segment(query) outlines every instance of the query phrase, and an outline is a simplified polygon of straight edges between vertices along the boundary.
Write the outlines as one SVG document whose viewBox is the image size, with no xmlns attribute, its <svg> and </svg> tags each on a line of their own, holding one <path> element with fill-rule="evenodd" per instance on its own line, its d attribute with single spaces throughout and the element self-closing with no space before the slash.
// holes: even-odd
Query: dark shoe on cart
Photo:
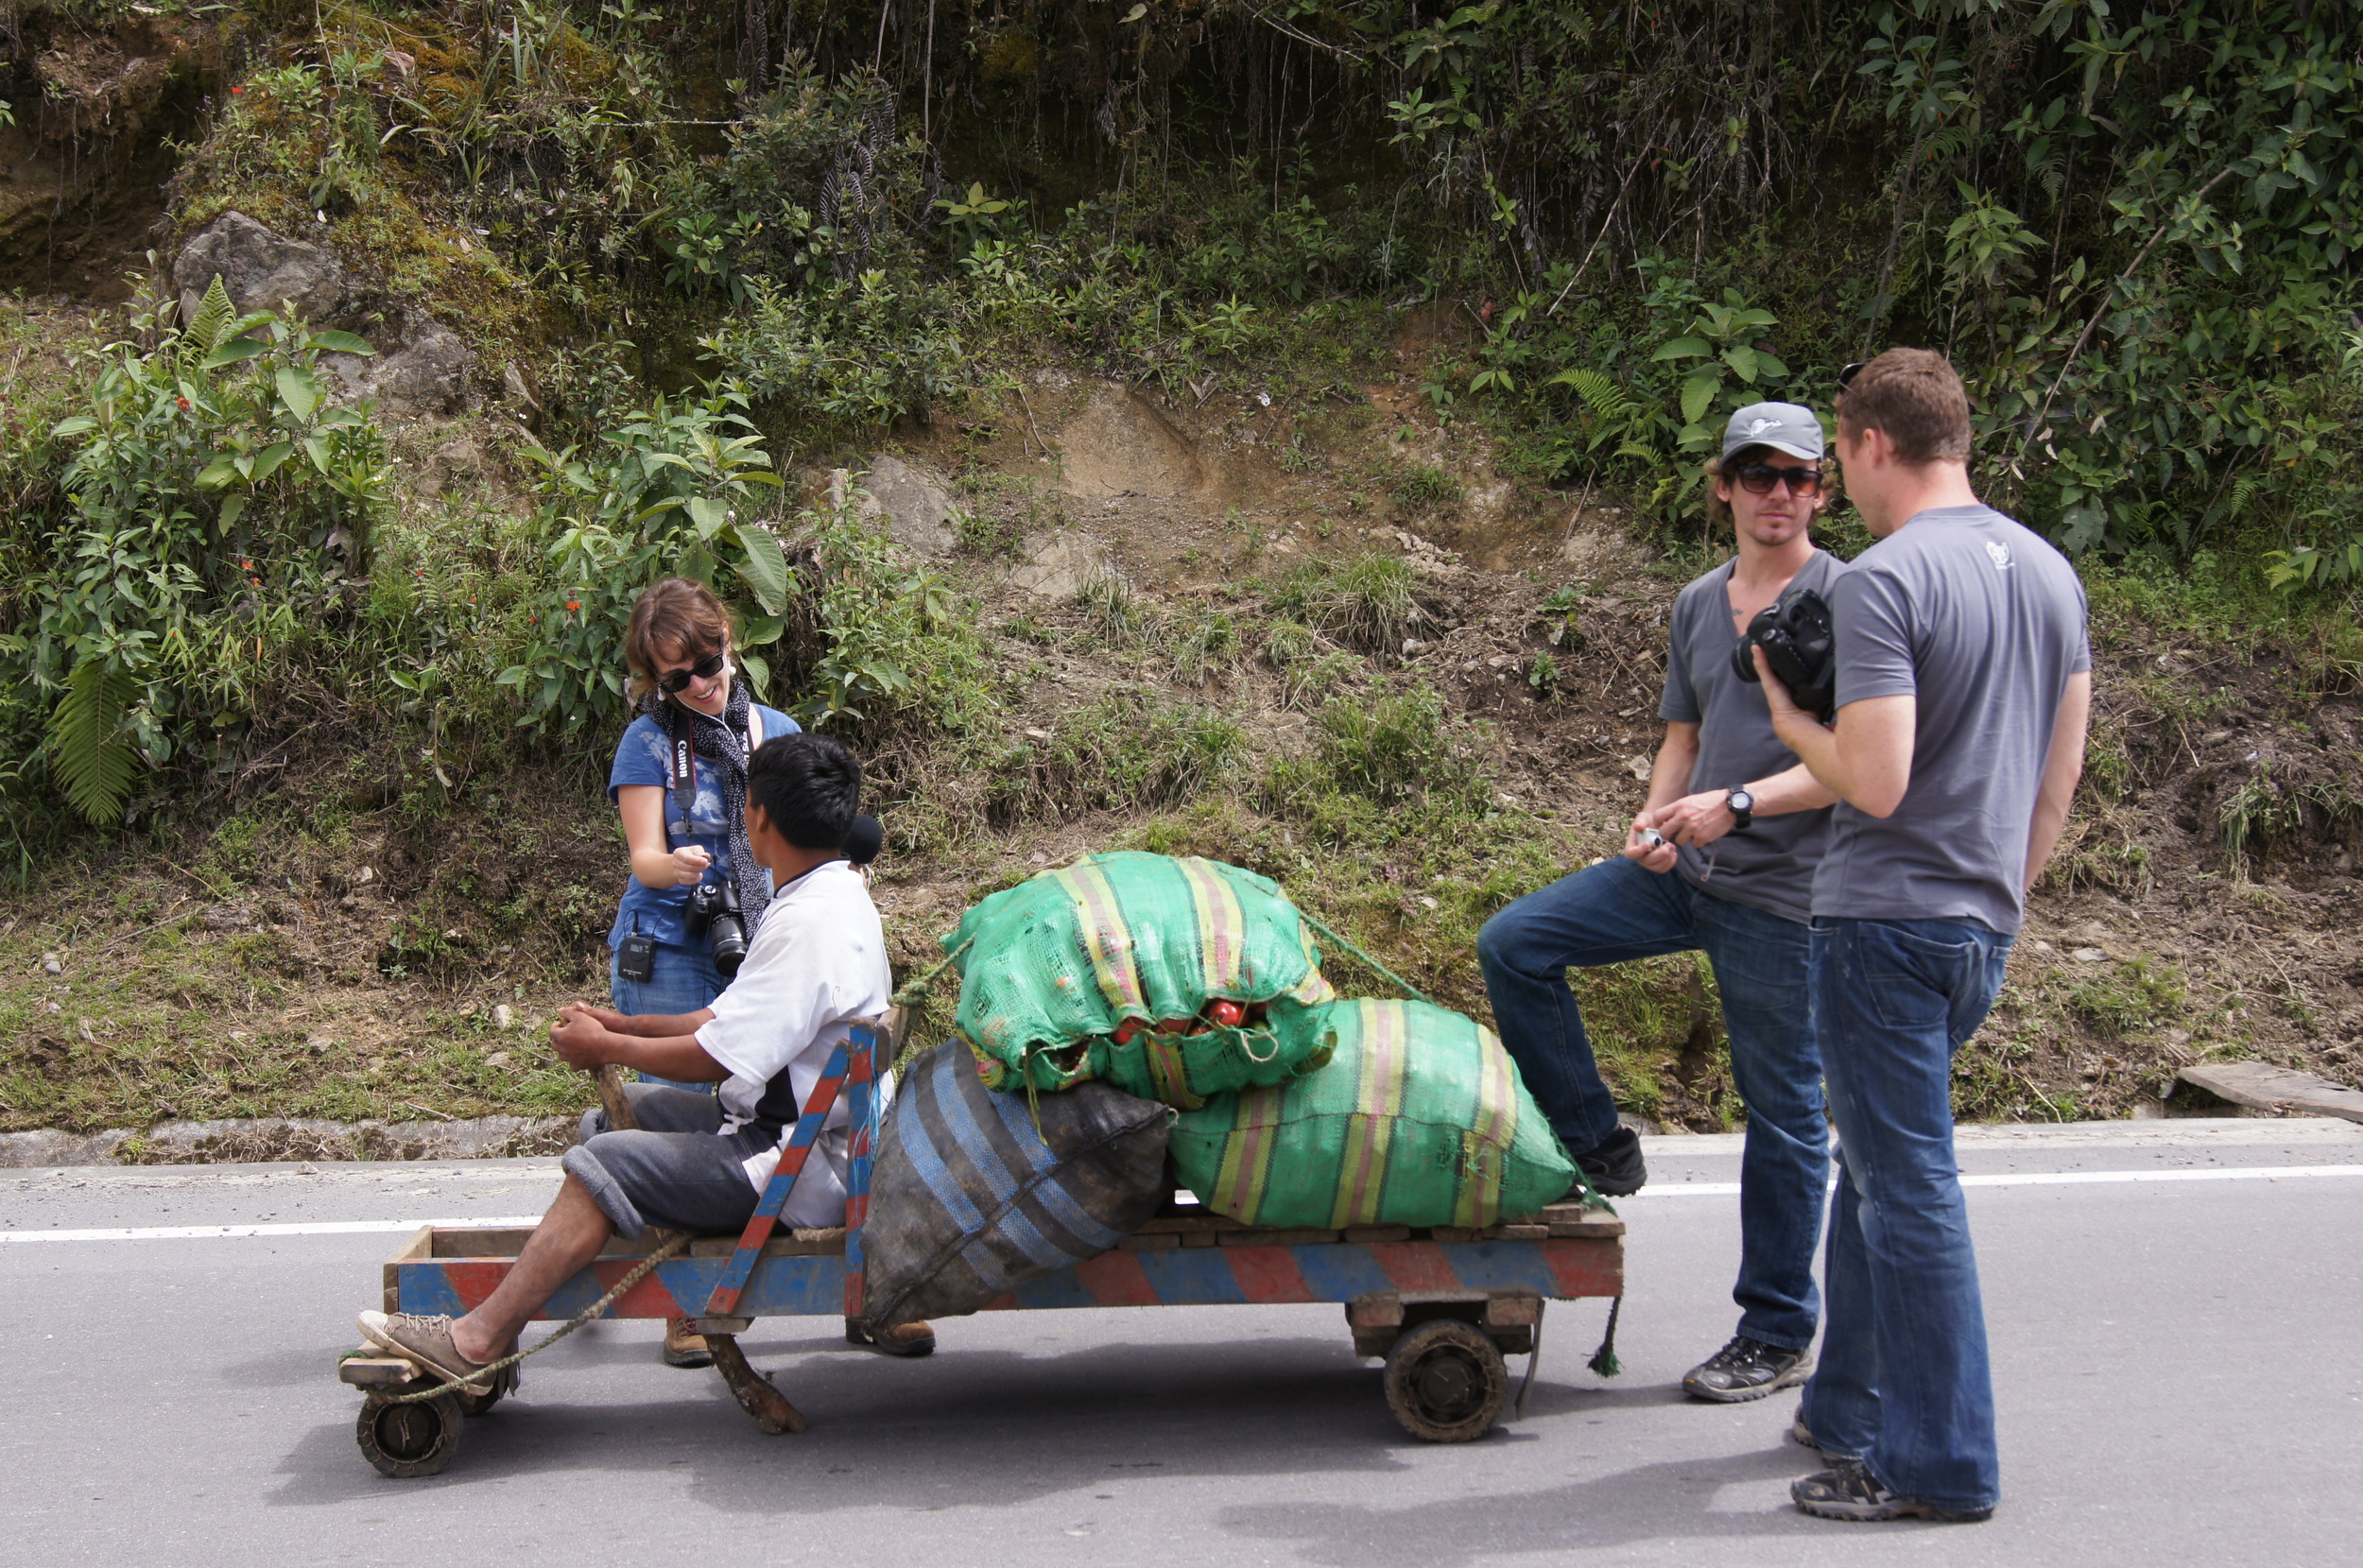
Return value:
<svg viewBox="0 0 2363 1568">
<path fill-rule="evenodd" d="M 1605 1197 L 1626 1197 L 1641 1189 L 1647 1178 L 1638 1135 L 1631 1129 L 1620 1125 L 1592 1149 L 1583 1152 L 1568 1151 L 1593 1188 Z"/>
<path fill-rule="evenodd" d="M 357 1325 L 365 1339 L 394 1355 L 407 1359 L 445 1381 L 472 1379 L 484 1368 L 457 1352 L 451 1332 L 453 1319 L 448 1317 L 365 1311 L 358 1315 Z M 491 1378 L 467 1384 L 465 1392 L 482 1394 L 492 1392 Z"/>
<path fill-rule="evenodd" d="M 915 1358 L 930 1354 L 936 1349 L 936 1337 L 931 1326 L 923 1321 L 898 1325 L 873 1334 L 851 1318 L 846 1321 L 846 1338 L 849 1343 L 871 1349 L 883 1354 Z"/>
<path fill-rule="evenodd" d="M 1818 1517 L 1851 1522 L 1880 1522 L 1916 1517 L 1940 1523 L 1975 1523 L 1991 1519 L 1993 1508 L 1954 1510 L 1895 1494 L 1879 1483 L 1860 1459 L 1845 1459 L 1827 1470 L 1801 1479 L 1791 1486 L 1792 1499 L 1802 1511 Z"/>
<path fill-rule="evenodd" d="M 1682 1387 L 1693 1398 L 1718 1403 L 1740 1403 L 1764 1398 L 1779 1390 L 1804 1383 L 1814 1367 L 1808 1351 L 1786 1351 L 1743 1335 L 1733 1336 L 1718 1353 L 1688 1372 Z"/>
</svg>

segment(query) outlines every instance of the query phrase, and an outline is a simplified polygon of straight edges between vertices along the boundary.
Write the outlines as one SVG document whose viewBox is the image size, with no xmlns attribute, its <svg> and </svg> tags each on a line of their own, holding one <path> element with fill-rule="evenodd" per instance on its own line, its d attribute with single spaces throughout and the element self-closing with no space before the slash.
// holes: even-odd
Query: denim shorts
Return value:
<svg viewBox="0 0 2363 1568">
<path fill-rule="evenodd" d="M 650 979 L 631 981 L 620 974 L 620 955 L 611 959 L 611 992 L 616 1010 L 630 1016 L 647 1015 L 675 1016 L 706 1009 L 729 984 L 714 966 L 710 951 L 702 945 L 693 948 L 657 942 Z M 640 1081 L 712 1095 L 716 1085 L 666 1079 L 643 1073 Z"/>
<path fill-rule="evenodd" d="M 643 1082 L 624 1086 L 642 1127 L 634 1130 L 609 1130 L 604 1110 L 587 1111 L 581 1125 L 582 1141 L 561 1157 L 563 1170 L 582 1184 L 621 1236 L 637 1239 L 648 1226 L 702 1233 L 738 1232 L 751 1215 L 760 1196 L 741 1163 L 760 1151 L 748 1134 L 720 1132 L 722 1111 L 716 1095 Z"/>
</svg>

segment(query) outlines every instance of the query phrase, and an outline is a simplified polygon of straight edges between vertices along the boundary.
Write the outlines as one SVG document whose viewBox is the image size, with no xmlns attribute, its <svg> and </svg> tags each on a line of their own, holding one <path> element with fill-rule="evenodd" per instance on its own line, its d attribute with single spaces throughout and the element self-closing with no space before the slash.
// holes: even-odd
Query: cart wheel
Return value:
<svg viewBox="0 0 2363 1568">
<path fill-rule="evenodd" d="M 471 1418 L 479 1417 L 489 1412 L 508 1394 L 514 1391 L 517 1381 L 517 1368 L 511 1366 L 495 1374 L 487 1393 L 480 1395 L 469 1393 L 464 1388 L 453 1390 L 452 1396 L 463 1415 Z"/>
<path fill-rule="evenodd" d="M 392 1478 L 411 1478 L 436 1474 L 444 1469 L 458 1443 L 463 1424 L 460 1403 L 448 1392 L 424 1401 L 399 1404 L 372 1393 L 365 1402 L 356 1424 L 356 1440 L 364 1456 L 382 1473 Z"/>
<path fill-rule="evenodd" d="M 1434 1319 L 1404 1332 L 1393 1347 L 1383 1375 L 1388 1404 L 1401 1424 L 1415 1437 L 1436 1442 L 1470 1441 L 1482 1436 L 1493 1425 L 1508 1394 L 1508 1377 L 1501 1352 L 1480 1329 L 1457 1319 Z"/>
</svg>

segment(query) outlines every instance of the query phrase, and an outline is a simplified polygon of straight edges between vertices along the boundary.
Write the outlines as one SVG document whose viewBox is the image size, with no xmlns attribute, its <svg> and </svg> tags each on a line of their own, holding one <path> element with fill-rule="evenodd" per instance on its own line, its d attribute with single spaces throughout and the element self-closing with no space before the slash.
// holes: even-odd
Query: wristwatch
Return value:
<svg viewBox="0 0 2363 1568">
<path fill-rule="evenodd" d="M 1725 802 L 1733 816 L 1734 831 L 1747 829 L 1751 825 L 1755 802 L 1754 796 L 1743 785 L 1730 788 Z"/>
</svg>

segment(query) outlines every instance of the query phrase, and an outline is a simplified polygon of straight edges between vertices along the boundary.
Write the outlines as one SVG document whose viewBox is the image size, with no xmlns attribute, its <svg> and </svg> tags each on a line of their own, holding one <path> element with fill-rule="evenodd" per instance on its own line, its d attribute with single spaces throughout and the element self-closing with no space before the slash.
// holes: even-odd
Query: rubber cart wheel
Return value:
<svg viewBox="0 0 2363 1568">
<path fill-rule="evenodd" d="M 1407 1330 L 1395 1341 L 1383 1374 L 1387 1402 L 1398 1421 L 1412 1436 L 1434 1442 L 1470 1441 L 1482 1436 L 1492 1426 L 1506 1400 L 1509 1381 L 1501 1352 L 1479 1328 L 1455 1319 L 1435 1319 Z"/>
<path fill-rule="evenodd" d="M 363 1454 L 381 1473 L 392 1478 L 412 1478 L 437 1474 L 444 1469 L 458 1444 L 464 1420 L 459 1403 L 451 1392 L 424 1401 L 399 1404 L 373 1393 L 366 1400 L 356 1424 L 356 1440 Z"/>
</svg>

